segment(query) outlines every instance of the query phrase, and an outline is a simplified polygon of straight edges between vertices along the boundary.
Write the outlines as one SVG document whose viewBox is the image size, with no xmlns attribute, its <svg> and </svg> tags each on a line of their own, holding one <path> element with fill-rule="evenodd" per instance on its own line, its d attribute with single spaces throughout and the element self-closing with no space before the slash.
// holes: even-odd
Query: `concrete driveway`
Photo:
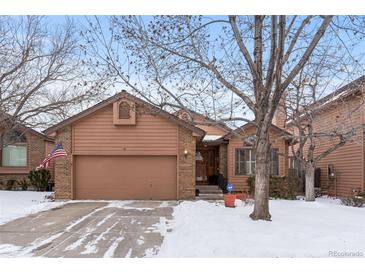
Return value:
<svg viewBox="0 0 365 274">
<path fill-rule="evenodd" d="M 173 201 L 160 202 L 156 201 L 119 201 L 114 202 L 73 202 L 57 208 L 18 219 L 0 226 L 0 257 L 24 257 L 31 256 L 54 257 L 149 257 L 156 254 L 165 234 L 169 231 L 169 222 L 172 218 L 173 207 L 177 203 Z"/>
</svg>

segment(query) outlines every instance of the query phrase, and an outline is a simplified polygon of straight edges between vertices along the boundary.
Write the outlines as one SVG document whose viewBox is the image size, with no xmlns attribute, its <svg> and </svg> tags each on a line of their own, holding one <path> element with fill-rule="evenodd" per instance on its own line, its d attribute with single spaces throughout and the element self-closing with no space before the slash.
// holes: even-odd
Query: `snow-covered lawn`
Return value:
<svg viewBox="0 0 365 274">
<path fill-rule="evenodd" d="M 165 238 L 156 256 L 161 257 L 329 257 L 335 252 L 342 254 L 351 252 L 365 258 L 365 208 L 354 208 L 341 205 L 339 200 L 327 198 L 317 198 L 316 202 L 306 202 L 302 200 L 270 200 L 271 222 L 259 221 L 253 221 L 248 217 L 253 208 L 253 204 L 247 204 L 237 201 L 237 208 L 225 208 L 222 202 L 190 201 L 185 201 L 174 207 L 173 219 L 169 221 L 167 228 L 165 218 L 160 218 L 161 227 L 157 229 Z M 19 191 L 0 191 L 0 225 L 17 218 L 63 205 L 65 202 L 51 202 L 44 198 L 51 193 L 41 192 Z M 110 202 L 109 207 L 117 207 L 115 203 L 127 210 L 129 205 L 126 201 Z M 87 218 L 80 215 L 80 219 Z"/>
<path fill-rule="evenodd" d="M 64 202 L 52 202 L 46 199 L 46 196 L 50 195 L 53 192 L 46 192 L 24 191 L 8 191 L 0 190 L 0 225 L 10 221 L 27 215 L 46 210 L 56 207 L 61 206 Z"/>
<path fill-rule="evenodd" d="M 240 202 L 236 208 L 226 208 L 220 203 L 211 203 L 204 201 L 185 201 L 176 207 L 173 214 L 174 218 L 171 224 L 172 232 L 167 233 L 157 257 L 329 257 L 331 252 L 354 252 L 365 257 L 365 208 L 357 208 L 342 206 L 339 201 L 328 198 L 319 198 L 314 202 L 307 202 L 300 200 L 291 201 L 287 200 L 270 200 L 271 222 L 261 221 L 253 221 L 248 217 L 254 207 Z"/>
</svg>

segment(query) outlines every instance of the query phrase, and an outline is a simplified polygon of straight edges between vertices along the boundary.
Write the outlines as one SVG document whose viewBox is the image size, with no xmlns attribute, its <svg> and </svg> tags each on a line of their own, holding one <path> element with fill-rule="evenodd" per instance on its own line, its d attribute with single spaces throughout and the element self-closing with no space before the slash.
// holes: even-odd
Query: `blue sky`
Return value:
<svg viewBox="0 0 365 274">
<path fill-rule="evenodd" d="M 359 66 L 356 70 L 356 73 L 351 74 L 345 79 L 341 80 L 341 82 L 335 83 L 334 82 L 333 86 L 337 86 L 345 84 L 350 81 L 356 78 L 362 74 L 365 74 L 364 65 L 363 67 L 365 53 L 363 51 L 365 48 L 365 40 L 364 42 L 359 43 L 351 53 L 353 57 L 359 60 Z M 61 24 L 65 22 L 66 18 L 65 16 L 47 16 L 46 20 L 51 24 Z M 87 26 L 86 17 L 84 16 L 67 16 L 73 20 L 77 23 L 80 23 Z M 210 30 L 213 34 L 220 31 L 220 25 L 211 25 Z M 108 27 L 108 17 L 101 17 L 101 21 L 106 31 Z M 346 35 L 341 35 L 341 39 L 343 40 L 345 44 L 349 42 Z M 222 18 L 226 19 L 226 16 L 210 16 L 215 19 Z M 151 16 L 142 16 L 147 21 L 151 19 Z M 248 44 L 248 48 L 252 48 L 250 44 Z M 333 91 L 334 90 L 329 90 L 326 93 Z M 317 27 L 314 24 L 313 27 Z M 93 16 L 88 16 L 91 17 Z"/>
</svg>

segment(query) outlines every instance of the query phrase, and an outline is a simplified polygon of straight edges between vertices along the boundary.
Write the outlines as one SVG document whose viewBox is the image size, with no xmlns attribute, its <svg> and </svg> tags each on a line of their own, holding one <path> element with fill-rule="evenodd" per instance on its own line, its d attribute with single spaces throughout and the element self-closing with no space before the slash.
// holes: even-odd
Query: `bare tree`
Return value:
<svg viewBox="0 0 365 274">
<path fill-rule="evenodd" d="M 302 68 L 298 75 L 289 86 L 285 102 L 285 106 L 288 122 L 288 128 L 291 132 L 293 139 L 292 154 L 299 162 L 300 170 L 304 170 L 306 197 L 306 201 L 315 201 L 314 185 L 315 171 L 318 162 L 350 141 L 356 140 L 356 135 L 361 128 L 353 121 L 353 116 L 362 108 L 363 100 L 355 106 L 348 105 L 347 96 L 362 89 L 364 83 L 362 77 L 350 84 L 343 86 L 357 76 L 363 74 L 363 68 L 356 45 L 360 43 L 364 35 L 359 27 L 365 18 L 349 16 L 334 20 L 330 27 L 334 32 L 336 43 L 323 44 L 318 47 L 316 53 L 309 58 L 306 66 Z M 334 104 L 345 111 L 336 116 L 337 124 L 332 128 L 319 127 L 321 114 Z M 346 43 L 342 37 L 346 35 L 349 39 Z"/>
<path fill-rule="evenodd" d="M 332 71 L 331 67 L 327 67 L 322 63 L 308 74 L 302 72 L 297 82 L 293 82 L 294 89 L 287 101 L 287 108 L 289 116 L 288 130 L 292 132 L 293 141 L 292 154 L 299 162 L 300 170 L 304 170 L 305 180 L 305 197 L 306 201 L 315 201 L 315 170 L 318 162 L 338 149 L 346 144 L 347 142 L 356 140 L 356 135 L 361 128 L 353 119 L 356 114 L 362 108 L 363 102 L 362 98 L 358 105 L 348 104 L 348 96 L 358 92 L 363 92 L 364 79 L 361 78 L 349 86 L 347 85 L 324 97 L 324 92 L 323 88 L 327 87 L 328 81 L 334 81 L 333 77 L 323 77 L 328 71 Z M 334 127 L 330 128 L 317 126 L 321 124 L 320 117 L 332 104 L 345 111 L 332 118 L 337 120 Z"/>
<path fill-rule="evenodd" d="M 20 17 L 2 16 L 0 21 L 0 125 L 2 134 L 19 127 L 20 124 L 36 128 L 43 128 L 49 126 L 51 122 L 65 116 L 70 115 L 71 105 L 73 111 L 79 110 L 82 105 L 89 102 L 99 95 L 102 79 L 95 81 L 88 77 L 81 65 L 80 48 L 75 35 L 76 31 L 74 25 L 70 20 L 66 20 L 64 25 L 48 25 L 45 17 L 34 16 Z"/>
<path fill-rule="evenodd" d="M 317 56 L 317 50 L 324 44 L 334 45 L 338 28 L 333 23 L 333 16 L 241 16 L 215 17 L 191 16 L 157 16 L 146 18 L 130 16 L 108 18 L 98 17 L 88 20 L 88 28 L 83 33 L 85 40 L 85 48 L 93 56 L 91 66 L 98 75 L 107 75 L 116 83 L 124 87 L 160 108 L 194 110 L 219 121 L 242 121 L 253 124 L 258 128 L 254 145 L 256 160 L 255 204 L 251 219 L 270 220 L 269 205 L 269 153 L 270 149 L 269 130 L 274 114 L 283 95 L 312 56 Z M 342 25 L 343 22 L 336 19 L 334 23 Z"/>
</svg>

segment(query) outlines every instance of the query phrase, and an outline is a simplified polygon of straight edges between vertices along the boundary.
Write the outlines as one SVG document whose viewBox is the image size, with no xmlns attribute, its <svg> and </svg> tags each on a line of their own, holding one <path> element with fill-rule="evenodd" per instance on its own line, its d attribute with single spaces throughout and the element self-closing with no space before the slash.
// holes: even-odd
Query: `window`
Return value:
<svg viewBox="0 0 365 274">
<path fill-rule="evenodd" d="M 236 163 L 235 174 L 238 175 L 250 175 L 255 173 L 255 160 L 256 162 L 255 153 L 251 150 L 253 149 L 246 148 L 244 149 L 236 149 Z"/>
<path fill-rule="evenodd" d="M 278 149 L 271 149 L 270 158 L 270 175 L 274 175 L 275 176 L 279 175 L 279 160 Z"/>
<path fill-rule="evenodd" d="M 299 160 L 293 156 L 292 156 L 288 158 L 289 160 L 288 172 L 288 176 L 300 176 L 300 167 Z"/>
<path fill-rule="evenodd" d="M 328 174 L 329 179 L 330 177 L 334 177 L 335 173 L 334 172 L 334 168 L 333 164 L 328 164 L 327 168 Z"/>
<path fill-rule="evenodd" d="M 2 151 L 2 166 L 11 167 L 23 167 L 27 166 L 27 148 L 26 144 L 16 144 L 14 145 L 4 145 Z"/>
<path fill-rule="evenodd" d="M 125 101 L 119 104 L 119 119 L 130 119 L 131 117 L 130 110 L 130 106 L 127 101 L 126 103 Z"/>
<path fill-rule="evenodd" d="M 27 141 L 24 133 L 20 132 L 16 130 L 13 130 L 6 133 L 1 136 L 3 145 L 1 155 L 1 165 L 5 167 L 27 167 Z"/>
<path fill-rule="evenodd" d="M 252 149 L 248 148 L 243 148 L 245 149 L 236 149 L 236 159 L 235 174 L 238 175 L 250 175 L 255 174 L 256 160 L 255 154 Z M 278 149 L 272 149 L 270 155 L 270 175 L 274 175 L 275 176 L 279 175 L 279 156 Z"/>
</svg>

